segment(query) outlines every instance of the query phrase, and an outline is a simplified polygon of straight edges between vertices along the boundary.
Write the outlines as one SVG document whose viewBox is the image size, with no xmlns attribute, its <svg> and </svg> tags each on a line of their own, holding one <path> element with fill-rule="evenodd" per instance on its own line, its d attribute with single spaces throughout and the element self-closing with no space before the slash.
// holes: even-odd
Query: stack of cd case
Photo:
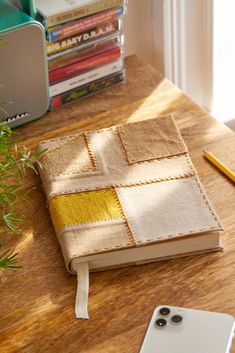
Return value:
<svg viewBox="0 0 235 353">
<path fill-rule="evenodd" d="M 127 0 L 75 0 L 71 1 L 65 0 L 37 0 L 37 18 L 42 22 L 46 29 L 49 82 L 50 110 L 54 110 L 69 103 L 80 100 L 115 86 L 124 82 L 125 78 L 125 74 L 123 57 L 124 51 L 124 37 L 122 29 L 122 23 L 127 7 Z M 56 6 L 52 7 L 55 2 Z"/>
</svg>

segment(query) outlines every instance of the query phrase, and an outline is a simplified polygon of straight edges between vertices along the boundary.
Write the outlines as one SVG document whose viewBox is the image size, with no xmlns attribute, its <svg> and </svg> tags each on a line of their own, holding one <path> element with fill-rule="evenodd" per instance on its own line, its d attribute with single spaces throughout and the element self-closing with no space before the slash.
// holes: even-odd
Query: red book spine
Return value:
<svg viewBox="0 0 235 353">
<path fill-rule="evenodd" d="M 49 72 L 49 80 L 50 84 L 54 84 L 56 82 L 64 80 L 68 78 L 79 74 L 85 71 L 88 71 L 104 65 L 116 60 L 121 56 L 121 47 L 117 47 L 113 49 L 108 51 L 83 60 L 80 60 L 64 67 L 53 70 Z"/>
<path fill-rule="evenodd" d="M 61 95 L 59 96 L 54 97 L 51 101 L 51 110 L 53 110 L 59 107 L 63 104 L 62 100 L 62 96 Z"/>
</svg>

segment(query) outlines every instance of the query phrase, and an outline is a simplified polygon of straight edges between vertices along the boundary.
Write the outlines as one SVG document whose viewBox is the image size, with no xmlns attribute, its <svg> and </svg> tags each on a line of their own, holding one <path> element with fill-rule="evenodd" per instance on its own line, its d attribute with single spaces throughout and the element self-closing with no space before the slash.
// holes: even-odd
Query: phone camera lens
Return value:
<svg viewBox="0 0 235 353">
<path fill-rule="evenodd" d="M 170 309 L 166 307 L 162 307 L 164 308 L 161 308 L 159 312 L 160 312 L 161 315 L 169 315 L 170 313 Z"/>
<path fill-rule="evenodd" d="M 175 323 L 179 323 L 183 320 L 182 316 L 178 315 L 173 315 L 175 316 L 172 316 L 171 320 Z"/>
<path fill-rule="evenodd" d="M 157 319 L 156 321 L 156 325 L 159 327 L 164 327 L 167 323 L 168 322 L 164 319 Z"/>
</svg>

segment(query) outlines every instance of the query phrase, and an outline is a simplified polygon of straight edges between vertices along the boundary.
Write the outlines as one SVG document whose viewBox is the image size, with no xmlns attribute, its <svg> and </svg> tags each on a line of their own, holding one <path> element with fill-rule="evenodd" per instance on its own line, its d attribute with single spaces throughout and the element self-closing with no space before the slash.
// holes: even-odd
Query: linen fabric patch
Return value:
<svg viewBox="0 0 235 353">
<path fill-rule="evenodd" d="M 118 127 L 119 132 L 129 163 L 135 163 L 158 158 L 162 158 L 176 155 L 186 153 L 187 149 L 175 124 L 172 115 L 161 118 L 133 123 L 125 124 Z"/>
<path fill-rule="evenodd" d="M 145 185 L 122 188 L 117 188 L 117 193 L 127 219 L 130 228 L 135 237 L 137 244 L 143 244 L 147 242 L 154 242 L 167 239 L 168 238 L 200 233 L 212 230 L 222 230 L 222 226 L 214 212 L 202 189 L 198 179 L 195 177 L 189 177 L 183 179 L 166 181 Z"/>
<path fill-rule="evenodd" d="M 57 231 L 64 228 L 67 225 L 77 224 L 87 222 L 95 222 L 105 220 L 115 219 L 122 218 L 123 216 L 122 210 L 116 195 L 115 191 L 111 189 L 103 189 L 105 190 L 90 191 L 76 194 L 72 194 L 62 195 L 56 196 L 49 201 L 49 208 L 55 230 Z"/>
</svg>

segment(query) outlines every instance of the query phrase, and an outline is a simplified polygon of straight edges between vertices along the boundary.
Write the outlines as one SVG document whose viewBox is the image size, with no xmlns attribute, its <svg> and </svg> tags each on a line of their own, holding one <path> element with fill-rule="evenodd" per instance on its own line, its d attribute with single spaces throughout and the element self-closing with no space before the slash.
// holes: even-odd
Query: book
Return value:
<svg viewBox="0 0 235 353">
<path fill-rule="evenodd" d="M 70 90 L 81 86 L 109 75 L 113 74 L 122 70 L 124 66 L 123 59 L 119 59 L 119 60 L 95 69 L 79 75 L 60 82 L 54 84 L 49 87 L 49 91 L 50 97 L 53 97 Z"/>
<path fill-rule="evenodd" d="M 58 55 L 51 57 L 48 58 L 48 66 L 49 72 L 56 69 L 69 65 L 79 60 L 85 59 L 95 55 L 100 54 L 108 50 L 110 50 L 114 48 L 123 46 L 123 41 L 120 41 L 120 35 L 117 35 L 119 36 L 113 38 L 113 37 L 101 41 L 101 40 L 97 41 L 91 45 L 87 46 L 81 49 L 82 48 L 75 48 L 62 55 Z"/>
<path fill-rule="evenodd" d="M 89 29 L 74 36 L 61 40 L 49 43 L 47 43 L 47 54 L 48 56 L 52 55 L 56 53 L 65 51 L 71 48 L 80 46 L 103 37 L 108 36 L 117 32 L 120 30 L 119 22 L 120 21 L 116 20 L 111 22 L 103 23 L 95 27 Z"/>
<path fill-rule="evenodd" d="M 56 69 L 49 72 L 49 80 L 50 84 L 72 77 L 79 74 L 99 67 L 109 63 L 117 60 L 121 57 L 122 53 L 121 47 L 117 46 L 102 53 L 91 56 L 83 60 L 78 60 L 75 62 L 65 66 L 61 68 Z"/>
<path fill-rule="evenodd" d="M 133 122 L 95 131 L 88 131 L 73 135 L 40 142 L 38 149 L 46 151 L 41 159 L 45 167 L 39 171 L 47 198 L 52 221 L 61 247 L 67 269 L 71 274 L 77 274 L 78 280 L 75 311 L 77 318 L 88 318 L 87 304 L 88 298 L 89 270 L 98 270 L 155 261 L 167 258 L 218 250 L 222 248 L 220 233 L 223 227 L 201 183 L 197 172 L 191 160 L 186 146 L 174 120 L 173 114 L 142 121 Z"/>
<path fill-rule="evenodd" d="M 120 21 L 116 20 L 115 21 L 104 23 L 80 33 L 72 37 L 67 38 L 60 41 L 53 42 L 51 43 L 47 43 L 47 54 L 48 56 L 52 55 L 56 53 L 65 51 L 73 47 L 77 47 L 82 45 L 85 43 L 90 43 L 93 39 L 93 41 L 103 37 L 119 31 L 120 29 L 119 22 Z"/>
<path fill-rule="evenodd" d="M 126 0 L 63 0 L 36 0 L 37 15 L 37 19 L 47 28 L 70 21 L 84 17 L 107 10 L 113 8 L 122 6 L 126 4 Z"/>
<path fill-rule="evenodd" d="M 102 92 L 108 88 L 113 87 L 124 82 L 125 76 L 125 72 L 123 71 L 112 75 L 101 78 L 85 85 L 67 92 L 61 94 L 51 98 L 50 103 L 50 110 L 52 111 L 68 104 L 72 102 L 77 101 L 76 102 L 80 100 L 91 96 L 97 93 Z"/>
<path fill-rule="evenodd" d="M 64 39 L 70 37 L 88 29 L 98 26 L 100 24 L 105 23 L 109 21 L 117 21 L 124 13 L 124 6 L 117 8 L 109 10 L 84 18 L 53 27 L 50 27 L 47 31 L 47 38 L 48 42 L 52 42 Z"/>
</svg>

